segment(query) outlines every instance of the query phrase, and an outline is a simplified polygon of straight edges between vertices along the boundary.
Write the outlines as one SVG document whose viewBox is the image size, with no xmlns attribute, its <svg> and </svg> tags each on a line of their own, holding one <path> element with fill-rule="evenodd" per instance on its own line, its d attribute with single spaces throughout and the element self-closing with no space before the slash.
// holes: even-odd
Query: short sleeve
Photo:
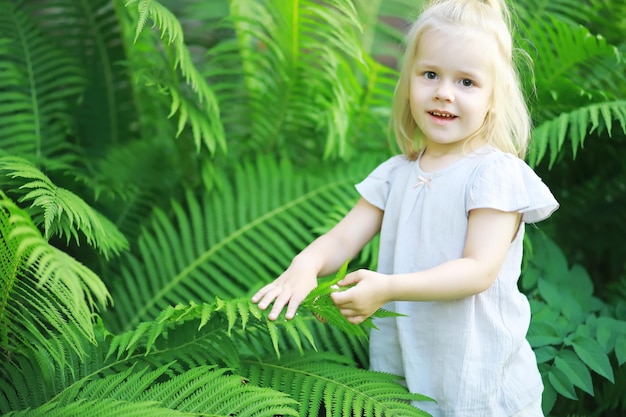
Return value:
<svg viewBox="0 0 626 417">
<path fill-rule="evenodd" d="M 402 155 L 397 155 L 390 158 L 381 164 L 376 168 L 361 182 L 355 185 L 356 188 L 360 195 L 371 204 L 383 210 L 385 209 L 392 181 L 399 167 L 409 161 Z"/>
<path fill-rule="evenodd" d="M 497 158 L 487 161 L 479 167 L 474 180 L 470 185 L 466 203 L 467 214 L 471 209 L 482 208 L 491 208 L 508 212 L 518 212 L 523 214 L 522 220 L 526 223 L 534 223 L 546 219 L 560 206 L 547 186 L 535 172 L 522 160 L 510 154 L 499 154 Z"/>
</svg>

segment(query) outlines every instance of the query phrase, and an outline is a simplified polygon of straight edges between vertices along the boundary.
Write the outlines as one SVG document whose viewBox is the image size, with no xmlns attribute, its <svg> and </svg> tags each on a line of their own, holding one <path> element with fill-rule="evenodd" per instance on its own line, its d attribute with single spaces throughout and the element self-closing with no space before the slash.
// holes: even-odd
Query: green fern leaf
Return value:
<svg viewBox="0 0 626 417">
<path fill-rule="evenodd" d="M 317 151 L 330 158 L 348 157 L 359 135 L 374 134 L 361 129 L 357 135 L 353 128 L 367 128 L 371 119 L 383 120 L 378 114 L 360 111 L 372 105 L 372 99 L 382 92 L 389 99 L 394 90 L 380 81 L 382 71 L 373 71 L 369 80 L 366 75 L 370 61 L 364 56 L 359 36 L 362 29 L 353 2 L 342 0 L 324 1 L 276 2 L 270 3 L 251 0 L 239 0 L 230 4 L 230 14 L 223 22 L 223 28 L 234 31 L 234 38 L 226 38 L 209 51 L 209 66 L 206 73 L 222 106 L 231 110 L 223 115 L 225 128 L 234 142 L 244 143 L 253 150 L 284 149 L 291 152 L 298 160 Z M 292 137 L 306 137 L 319 137 L 323 134 L 324 144 L 293 142 Z M 239 114 L 246 114 L 246 124 L 242 125 Z M 353 119 L 363 122 L 352 124 Z M 379 131 L 384 137 L 385 129 Z"/>
<path fill-rule="evenodd" d="M 162 198 L 160 194 L 170 189 L 182 181 L 180 169 L 181 162 L 175 154 L 177 148 L 171 140 L 163 141 L 159 136 L 148 139 L 121 144 L 101 149 L 97 158 L 89 158 L 89 165 L 86 171 L 71 172 L 78 182 L 86 185 L 93 191 L 95 199 L 102 205 L 111 206 L 110 212 L 117 214 L 118 218 L 115 224 L 122 224 L 121 230 L 127 229 L 133 232 L 128 235 L 136 236 L 139 232 L 141 221 L 154 205 L 160 202 Z M 160 199 L 154 194 L 159 194 Z M 153 191 L 158 189 L 159 193 Z"/>
<path fill-rule="evenodd" d="M 145 400 L 159 401 L 163 405 L 170 408 L 187 412 L 228 416 L 233 414 L 243 416 L 274 416 L 278 414 L 297 416 L 298 415 L 292 407 L 296 401 L 274 390 L 261 388 L 248 384 L 240 377 L 232 375 L 226 377 L 224 369 L 210 372 L 211 368 L 206 366 L 194 369 L 178 375 L 166 382 L 152 387 L 138 398 Z"/>
<path fill-rule="evenodd" d="M 171 372 L 170 366 L 165 365 L 153 370 L 147 368 L 139 369 L 135 366 L 129 367 L 126 371 L 106 377 L 84 382 L 79 390 L 66 390 L 56 397 L 53 403 L 63 405 L 65 409 L 85 401 L 120 402 L 117 404 L 127 406 L 129 410 L 133 410 L 132 405 L 149 405 L 163 411 L 167 410 L 204 415 L 227 416 L 234 414 L 241 416 L 273 416 L 279 412 L 285 415 L 297 415 L 293 408 L 295 401 L 285 395 L 272 390 L 242 383 L 242 378 L 235 375 L 226 375 L 227 369 L 217 369 L 213 366 L 201 366 L 172 376 L 167 374 Z M 105 415 L 110 416 L 111 411 L 107 410 Z"/>
<path fill-rule="evenodd" d="M 512 3 L 511 5 L 515 10 L 517 16 L 524 22 L 533 22 L 549 20 L 553 18 L 571 25 L 576 26 L 582 22 L 588 21 L 588 17 L 596 12 L 590 4 L 579 2 L 575 0 L 523 0 L 525 1 Z"/>
<path fill-rule="evenodd" d="M 337 327 L 345 333 L 363 338 L 367 337 L 366 328 L 376 328 L 372 321 L 373 317 L 400 317 L 404 315 L 382 309 L 378 309 L 373 315 L 364 320 L 361 324 L 357 325 L 350 322 L 339 312 L 330 296 L 332 292 L 345 290 L 353 286 L 337 287 L 337 283 L 345 277 L 348 269 L 349 261 L 346 261 L 336 274 L 335 277 L 320 284 L 308 295 L 302 303 L 300 307 L 308 309 L 319 319 Z"/>
<path fill-rule="evenodd" d="M 0 172 L 4 172 L 8 177 L 25 181 L 20 186 L 21 195 L 20 202 L 30 202 L 35 221 L 42 224 L 44 228 L 44 236 L 47 240 L 53 235 L 58 235 L 66 238 L 68 242 L 73 237 L 79 245 L 78 231 L 82 232 L 88 244 L 98 249 L 107 259 L 113 254 L 118 254 L 129 247 L 126 239 L 108 219 L 96 211 L 71 191 L 55 186 L 47 176 L 22 157 L 0 157 Z"/>
<path fill-rule="evenodd" d="M 78 103 L 71 108 L 72 124 L 80 142 L 82 155 L 92 155 L 99 154 L 103 146 L 123 144 L 130 136 L 135 134 L 131 129 L 131 124 L 136 123 L 138 116 L 135 110 L 138 106 L 143 111 L 142 103 L 132 95 L 133 91 L 129 86 L 133 72 L 126 60 L 126 54 L 123 34 L 120 28 L 125 22 L 121 14 L 116 14 L 116 2 L 105 0 L 78 1 L 70 0 L 29 0 L 24 2 L 39 27 L 44 31 L 48 43 L 59 45 L 65 55 L 78 63 L 86 85 Z"/>
<path fill-rule="evenodd" d="M 84 88 L 85 80 L 81 75 L 78 63 L 49 41 L 48 37 L 36 26 L 34 21 L 20 3 L 1 1 L 0 8 L 4 11 L 0 16 L 0 36 L 3 40 L 0 45 L 0 118 L 4 121 L 0 127 L 0 149 L 12 154 L 27 155 L 38 158 L 54 156 L 66 160 L 75 153 L 66 145 L 65 136 L 70 127 L 68 122 L 71 102 L 77 100 Z"/>
<path fill-rule="evenodd" d="M 626 82 L 626 77 L 621 68 L 620 63 L 623 59 L 618 48 L 610 44 L 602 36 L 593 36 L 585 27 L 566 24 L 555 19 L 529 22 L 526 28 L 531 43 L 538 51 L 535 60 L 537 90 L 541 95 L 544 107 L 552 97 L 556 105 L 571 105 L 567 99 L 573 99 L 576 104 L 591 98 L 595 101 L 603 100 L 607 101 L 620 97 L 619 81 Z"/>
<path fill-rule="evenodd" d="M 100 323 L 94 326 L 98 344 L 87 344 L 84 359 L 80 359 L 76 352 L 64 351 L 63 344 L 49 345 L 53 355 L 62 355 L 72 368 L 62 367 L 56 361 L 52 362 L 45 356 L 49 351 L 32 352 L 16 356 L 12 362 L 3 364 L 0 382 L 0 396 L 8 399 L 8 403 L 0 403 L 0 412 L 37 413 L 60 413 L 81 410 L 80 403 L 96 401 L 102 405 L 102 416 L 117 415 L 114 410 L 128 410 L 131 414 L 136 406 L 152 406 L 156 411 L 171 410 L 204 415 L 227 416 L 233 413 L 243 416 L 295 415 L 295 400 L 271 389 L 258 387 L 240 376 L 232 375 L 230 370 L 206 364 L 215 360 L 211 352 L 222 358 L 229 352 L 237 352 L 240 348 L 224 342 L 231 340 L 226 334 L 224 312 L 217 313 L 199 333 L 197 323 L 189 318 L 197 313 L 198 321 L 202 316 L 202 306 L 189 306 L 185 309 L 177 308 L 175 314 L 166 313 L 176 323 L 162 333 L 158 341 L 159 347 L 148 351 L 143 344 L 147 339 L 145 329 L 138 330 L 139 336 L 132 334 L 110 337 Z M 112 349 L 135 342 L 134 355 L 126 356 L 105 354 Z M 2 383 L 7 376 L 11 378 L 12 384 Z"/>
<path fill-rule="evenodd" d="M 102 378 L 92 378 L 88 381 L 82 381 L 79 391 L 72 388 L 64 390 L 51 401 L 35 409 L 34 413 L 38 416 L 40 412 L 60 413 L 83 409 L 79 405 L 87 402 L 99 408 L 102 403 L 101 416 L 119 416 L 118 412 L 134 415 L 143 407 L 160 415 L 187 415 L 191 412 L 203 415 L 228 416 L 232 410 L 243 416 L 270 416 L 278 412 L 295 415 L 291 405 L 296 402 L 277 392 L 243 384 L 240 376 L 224 375 L 226 370 L 216 370 L 211 366 L 201 366 L 174 376 L 166 375 L 172 370 L 167 365 L 154 370 L 132 366 L 125 371 Z M 79 415 L 91 415 L 87 413 Z"/>
<path fill-rule="evenodd" d="M 195 66 L 192 59 L 188 48 L 184 42 L 183 30 L 177 18 L 165 7 L 155 0 L 128 0 L 125 5 L 128 10 L 132 6 L 136 6 L 138 13 L 135 40 L 136 44 L 149 18 L 158 27 L 161 37 L 166 39 L 165 49 L 174 56 L 171 66 L 175 69 L 180 69 L 184 81 L 191 89 L 197 100 L 191 100 L 181 93 L 180 83 L 175 74 L 170 74 L 171 79 L 158 78 L 159 71 L 147 71 L 142 74 L 152 85 L 159 85 L 170 95 L 171 103 L 169 118 L 178 113 L 178 133 L 179 135 L 188 122 L 198 150 L 203 142 L 212 154 L 218 149 L 225 151 L 226 145 L 222 122 L 220 118 L 218 102 L 213 91 Z M 148 65 L 152 60 L 146 60 Z"/>
<path fill-rule="evenodd" d="M 119 416 L 138 417 L 181 417 L 188 414 L 169 409 L 158 407 L 155 403 L 147 402 L 133 402 L 133 403 L 118 401 L 104 398 L 90 401 L 78 401 L 63 406 L 53 403 L 44 405 L 37 408 L 16 412 L 11 412 L 5 416 L 10 417 L 66 417 L 70 416 L 93 417 L 115 417 Z"/>
<path fill-rule="evenodd" d="M 535 150 L 529 154 L 529 163 L 536 166 L 544 157 L 548 148 L 550 152 L 550 166 L 553 165 L 567 138 L 571 141 L 574 156 L 576 156 L 578 148 L 583 146 L 585 138 L 592 132 L 606 129 L 610 137 L 612 133 L 614 123 L 618 122 L 622 132 L 626 133 L 626 100 L 614 101 L 588 104 L 570 112 L 564 112 L 554 119 L 546 121 L 536 128 L 533 135 Z"/>
<path fill-rule="evenodd" d="M 419 401 L 433 401 L 428 397 L 418 394 L 409 393 L 403 385 L 399 384 L 397 376 L 350 367 L 344 358 L 337 355 L 321 353 L 309 353 L 305 356 L 298 355 L 284 356 L 278 363 L 270 359 L 257 362 L 250 359 L 242 362 L 243 370 L 252 383 L 270 387 L 279 391 L 288 393 L 299 400 L 301 405 L 299 410 L 300 416 L 318 416 L 323 406 L 325 415 L 342 416 L 354 415 L 373 416 L 429 416 L 431 415 L 410 404 L 411 400 L 416 406 Z"/>
<path fill-rule="evenodd" d="M 52 346 L 61 340 L 66 348 L 74 350 L 78 355 L 84 354 L 83 338 L 94 342 L 92 323 L 92 312 L 100 306 L 105 306 L 110 300 L 110 295 L 101 280 L 90 270 L 65 253 L 49 245 L 39 232 L 27 214 L 19 208 L 0 191 L 0 233 L 2 237 L 0 265 L 3 292 L 0 299 L 0 344 L 9 351 L 30 349 L 55 352 Z M 57 355 L 50 358 L 53 362 L 66 364 L 63 355 Z"/>
<path fill-rule="evenodd" d="M 281 353 L 282 329 L 297 346 L 300 352 L 304 352 L 302 343 L 303 337 L 315 348 L 314 337 L 310 330 L 306 319 L 298 317 L 288 321 L 283 318 L 275 322 L 268 319 L 266 314 L 247 298 L 242 299 L 222 300 L 218 298 L 214 304 L 205 304 L 199 305 L 195 303 L 166 308 L 153 322 L 143 322 L 135 329 L 113 339 L 107 357 L 128 358 L 142 352 L 148 353 L 159 350 L 167 337 L 176 328 L 187 322 L 192 322 L 196 333 L 195 338 L 213 337 L 217 341 L 216 331 L 224 333 L 220 338 L 228 337 L 243 341 L 251 334 L 257 342 L 263 339 L 263 335 L 258 332 L 262 330 L 270 339 L 273 349 L 278 357 Z M 231 360 L 238 361 L 235 356 Z M 257 330 L 252 332 L 249 327 Z"/>
</svg>

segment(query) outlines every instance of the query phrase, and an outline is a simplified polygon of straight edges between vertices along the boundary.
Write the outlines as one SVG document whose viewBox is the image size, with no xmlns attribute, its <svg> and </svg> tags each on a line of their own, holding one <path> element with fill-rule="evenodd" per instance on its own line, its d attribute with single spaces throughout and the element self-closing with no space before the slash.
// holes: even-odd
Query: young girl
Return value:
<svg viewBox="0 0 626 417">
<path fill-rule="evenodd" d="M 346 319 L 358 324 L 382 307 L 403 314 L 407 317 L 377 319 L 370 337 L 370 368 L 403 376 L 410 391 L 429 395 L 438 402 L 415 404 L 436 417 L 483 417 L 542 416 L 541 405 L 542 383 L 533 352 L 525 338 L 530 322 L 529 302 L 518 289 L 525 223 L 542 221 L 558 208 L 558 203 L 537 175 L 523 161 L 530 130 L 529 116 L 513 62 L 513 50 L 508 11 L 502 0 L 432 0 L 410 30 L 393 106 L 394 132 L 402 153 L 379 165 L 357 188 L 362 197 L 340 223 L 300 252 L 282 275 L 252 296 L 262 310 L 274 302 L 268 318 L 276 319 L 285 306 L 287 319 L 292 318 L 303 299 L 316 285 L 317 277 L 333 273 L 348 259 L 352 259 L 373 236 L 380 232 L 379 271 L 359 270 L 347 275 L 338 285 L 356 284 L 353 288 L 331 294 L 334 302 Z"/>
</svg>

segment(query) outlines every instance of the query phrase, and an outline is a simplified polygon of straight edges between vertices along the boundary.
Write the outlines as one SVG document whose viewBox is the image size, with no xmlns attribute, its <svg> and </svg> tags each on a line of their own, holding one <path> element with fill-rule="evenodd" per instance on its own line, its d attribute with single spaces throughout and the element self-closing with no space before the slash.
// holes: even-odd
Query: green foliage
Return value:
<svg viewBox="0 0 626 417">
<path fill-rule="evenodd" d="M 68 158 L 62 153 L 68 151 L 69 145 L 66 140 L 67 131 L 70 124 L 67 114 L 72 102 L 76 102 L 84 87 L 85 82 L 76 61 L 54 45 L 50 44 L 45 33 L 35 24 L 27 9 L 19 7 L 21 3 L 1 1 L 0 8 L 4 11 L 0 17 L 0 88 L 2 92 L 2 104 L 0 108 L 0 117 L 3 121 L 0 131 L 0 149 L 11 154 L 30 155 L 36 158 L 49 157 Z"/>
<path fill-rule="evenodd" d="M 152 60 L 146 60 L 143 68 L 138 68 L 143 82 L 159 86 L 160 90 L 169 95 L 171 100 L 171 105 L 168 118 L 178 113 L 178 119 L 177 136 L 189 123 L 197 150 L 202 143 L 213 153 L 219 147 L 223 152 L 226 148 L 225 138 L 216 97 L 213 91 L 194 64 L 189 50 L 184 41 L 183 30 L 179 21 L 170 11 L 155 0 L 129 0 L 125 5 L 130 11 L 136 7 L 138 13 L 134 41 L 137 42 L 148 20 L 152 20 L 160 33 L 160 38 L 166 41 L 161 45 L 156 44 L 154 39 L 149 38 L 143 42 L 152 44 L 151 50 L 164 48 L 163 59 L 170 70 L 165 72 L 159 71 L 153 71 Z M 191 90 L 181 89 L 181 82 Z M 180 69 L 180 77 L 175 70 Z"/>
<path fill-rule="evenodd" d="M 533 150 L 528 161 L 536 166 L 549 150 L 551 167 L 554 164 L 566 138 L 575 158 L 578 148 L 584 146 L 584 140 L 597 129 L 601 134 L 604 129 L 611 135 L 613 123 L 619 123 L 622 132 L 626 131 L 626 103 L 621 99 L 626 79 L 623 69 L 623 57 L 615 46 L 610 44 L 601 36 L 591 34 L 585 27 L 572 25 L 552 17 L 552 19 L 526 22 L 527 41 L 537 52 L 533 53 L 536 74 L 544 75 L 536 77 L 536 87 L 541 105 L 536 117 L 539 123 L 533 134 Z"/>
<path fill-rule="evenodd" d="M 409 393 L 397 382 L 397 376 L 373 372 L 354 368 L 341 356 L 329 354 L 314 354 L 310 356 L 291 355 L 278 362 L 269 360 L 261 363 L 247 363 L 245 368 L 250 382 L 267 385 L 279 391 L 291 391 L 301 404 L 299 416 L 318 416 L 322 407 L 325 415 L 351 415 L 356 414 L 366 416 L 429 416 L 431 415 L 410 405 L 409 401 L 430 401 L 431 399 L 422 395 Z"/>
<path fill-rule="evenodd" d="M 531 155 L 530 163 L 538 164 L 542 159 L 546 150 L 550 149 L 551 153 L 550 164 L 553 164 L 567 137 L 573 148 L 573 153 L 575 158 L 579 145 L 581 148 L 588 133 L 593 133 L 598 129 L 600 134 L 605 128 L 608 135 L 611 136 L 613 122 L 619 122 L 622 130 L 626 132 L 626 101 L 616 101 L 590 104 L 569 112 L 562 112 L 555 118 L 541 124 L 534 132 L 533 138 L 540 151 Z"/>
<path fill-rule="evenodd" d="M 88 244 L 98 248 L 107 261 L 112 254 L 118 254 L 129 247 L 126 239 L 108 219 L 96 211 L 78 196 L 69 190 L 57 186 L 42 172 L 22 157 L 0 157 L 0 173 L 11 179 L 19 179 L 21 184 L 16 194 L 20 195 L 19 203 L 30 202 L 29 211 L 36 225 L 41 226 L 44 231 L 44 237 L 47 241 L 54 235 L 64 238 L 68 241 L 73 237 L 77 244 L 80 243 L 79 232 L 81 232 Z"/>
<path fill-rule="evenodd" d="M 395 72 L 372 59 L 364 53 L 359 38 L 362 28 L 357 11 L 351 1 L 338 0 L 328 1 L 275 2 L 251 0 L 230 1 L 228 7 L 229 15 L 218 24 L 219 28 L 231 35 L 223 37 L 216 45 L 207 48 L 206 75 L 214 87 L 223 109 L 222 119 L 235 152 L 255 153 L 260 152 L 271 152 L 288 155 L 294 161 L 312 163 L 321 155 L 329 158 L 348 157 L 354 154 L 355 147 L 371 146 L 378 141 L 383 145 L 386 131 L 386 117 L 395 80 Z M 334 30 L 319 30 L 320 27 L 332 27 Z M 246 122 L 240 123 L 244 114 Z"/>
<path fill-rule="evenodd" d="M 81 411 L 84 404 L 103 404 L 96 410 L 90 410 L 87 415 L 114 415 L 121 410 L 133 413 L 145 407 L 160 415 L 177 415 L 182 412 L 216 415 L 260 416 L 287 415 L 316 416 L 321 403 L 335 416 L 334 410 L 342 409 L 344 413 L 384 416 L 424 416 L 428 414 L 408 405 L 408 401 L 426 401 L 427 397 L 409 393 L 393 376 L 360 369 L 347 357 L 325 353 L 286 351 L 285 355 L 278 357 L 280 340 L 279 333 L 296 340 L 313 342 L 305 322 L 317 322 L 311 314 L 288 321 L 271 321 L 248 299 L 218 300 L 214 303 L 179 305 L 166 309 L 155 321 L 141 323 L 136 329 L 116 336 L 108 333 L 100 323 L 94 326 L 98 344 L 83 340 L 88 353 L 80 366 L 70 370 L 54 365 L 40 368 L 41 358 L 28 352 L 15 358 L 15 368 L 6 369 L 12 384 L 0 383 L 0 396 L 7 400 L 0 404 L 0 412 L 10 415 L 59 415 Z M 62 351 L 59 345 L 52 347 L 52 351 L 65 356 L 67 362 L 75 363 L 81 359 L 74 352 Z"/>
<path fill-rule="evenodd" d="M 344 291 L 352 286 L 348 286 L 340 287 L 336 284 L 345 277 L 350 262 L 346 261 L 336 274 L 334 278 L 320 282 L 316 288 L 312 290 L 301 304 L 302 308 L 307 308 L 311 310 L 318 320 L 325 322 L 329 321 L 346 333 L 355 335 L 363 338 L 367 338 L 368 334 L 367 330 L 375 327 L 371 320 L 376 317 L 398 317 L 403 315 L 382 309 L 377 310 L 374 314 L 363 321 L 360 326 L 356 326 L 350 322 L 341 314 L 332 301 L 330 294 L 336 291 Z"/>
<path fill-rule="evenodd" d="M 119 271 L 120 280 L 113 289 L 116 308 L 110 318 L 117 323 L 116 329 L 126 330 L 135 326 L 140 322 L 152 319 L 164 308 L 182 300 L 199 302 L 216 297 L 226 298 L 238 296 L 277 276 L 298 250 L 313 239 L 312 227 L 323 222 L 329 206 L 348 195 L 353 199 L 356 194 L 352 185 L 375 165 L 374 158 L 363 158 L 361 162 L 350 166 L 340 166 L 325 173 L 313 176 L 296 173 L 288 161 L 278 162 L 271 158 L 259 157 L 255 163 L 243 163 L 238 166 L 229 187 L 196 196 L 189 190 L 184 201 L 173 201 L 169 211 L 156 209 L 138 239 L 136 252 L 122 256 Z M 258 246 L 260 242 L 274 250 L 267 251 Z"/>
<path fill-rule="evenodd" d="M 535 351 L 544 381 L 544 412 L 549 412 L 557 399 L 557 394 L 569 399 L 578 400 L 580 390 L 589 395 L 594 396 L 592 372 L 611 382 L 615 383 L 613 365 L 610 356 L 614 356 L 618 366 L 626 364 L 626 323 L 624 315 L 625 302 L 620 309 L 607 304 L 593 296 L 593 283 L 586 271 L 579 265 L 569 266 L 561 250 L 546 235 L 531 235 L 533 255 L 523 274 L 522 287 L 531 296 L 532 318 L 528 338 Z M 604 407 L 598 404 L 595 411 L 601 411 Z"/>
<path fill-rule="evenodd" d="M 82 339 L 95 340 L 92 325 L 92 311 L 110 302 L 109 292 L 98 276 L 66 253 L 48 244 L 26 212 L 17 206 L 0 190 L 0 233 L 2 237 L 0 247 L 0 275 L 2 292 L 0 298 L 0 346 L 6 354 L 23 354 L 29 351 L 49 355 L 48 360 L 58 366 L 72 366 L 56 348 L 57 344 L 72 351 L 82 358 L 85 354 Z"/>
</svg>

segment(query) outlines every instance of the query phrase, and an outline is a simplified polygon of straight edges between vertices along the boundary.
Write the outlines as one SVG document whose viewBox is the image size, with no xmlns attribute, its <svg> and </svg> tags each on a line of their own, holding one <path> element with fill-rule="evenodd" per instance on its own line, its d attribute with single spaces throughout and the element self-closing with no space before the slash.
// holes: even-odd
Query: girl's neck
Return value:
<svg viewBox="0 0 626 417">
<path fill-rule="evenodd" d="M 462 159 L 485 144 L 476 140 L 471 142 L 467 142 L 459 146 L 426 145 L 419 159 L 419 164 L 421 169 L 426 172 L 435 172 L 444 169 Z"/>
</svg>

